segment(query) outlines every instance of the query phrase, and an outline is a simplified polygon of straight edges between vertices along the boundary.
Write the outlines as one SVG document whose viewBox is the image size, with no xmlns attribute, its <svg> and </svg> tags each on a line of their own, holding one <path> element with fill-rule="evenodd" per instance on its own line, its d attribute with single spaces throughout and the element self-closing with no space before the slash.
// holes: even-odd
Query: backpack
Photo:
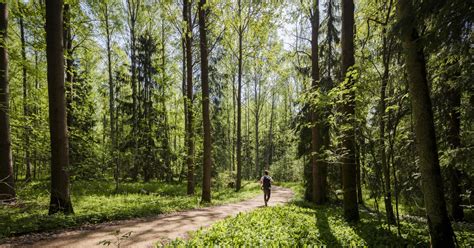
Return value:
<svg viewBox="0 0 474 248">
<path fill-rule="evenodd" d="M 269 189 L 271 186 L 271 180 L 270 176 L 266 175 L 264 176 L 263 177 L 263 186 L 265 189 Z"/>
</svg>

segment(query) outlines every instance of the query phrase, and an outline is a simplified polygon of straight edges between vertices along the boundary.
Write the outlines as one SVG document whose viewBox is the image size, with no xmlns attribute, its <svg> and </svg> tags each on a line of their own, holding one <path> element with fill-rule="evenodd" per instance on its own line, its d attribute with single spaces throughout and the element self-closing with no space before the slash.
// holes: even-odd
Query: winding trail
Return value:
<svg viewBox="0 0 474 248">
<path fill-rule="evenodd" d="M 196 230 L 210 225 L 229 216 L 234 216 L 241 212 L 247 212 L 263 206 L 263 194 L 254 198 L 236 203 L 229 204 L 179 212 L 152 217 L 99 224 L 88 230 L 78 230 L 61 232 L 56 234 L 49 235 L 36 235 L 26 239 L 21 238 L 17 239 L 12 239 L 11 243 L 0 245 L 0 247 L 91 247 L 102 247 L 98 242 L 106 240 L 113 242 L 117 239 L 113 233 L 119 230 L 120 235 L 131 232 L 131 236 L 120 243 L 120 247 L 152 247 L 156 242 L 166 243 L 179 237 L 186 238 L 188 232 Z M 293 197 L 293 193 L 290 189 L 274 186 L 272 189 L 272 194 L 269 205 L 273 206 L 286 203 Z M 115 247 L 113 243 L 108 247 Z"/>
</svg>

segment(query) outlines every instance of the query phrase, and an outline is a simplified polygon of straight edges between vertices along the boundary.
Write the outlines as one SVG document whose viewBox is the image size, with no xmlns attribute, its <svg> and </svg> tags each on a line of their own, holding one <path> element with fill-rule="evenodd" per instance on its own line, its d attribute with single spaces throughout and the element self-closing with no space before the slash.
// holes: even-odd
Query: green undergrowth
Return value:
<svg viewBox="0 0 474 248">
<path fill-rule="evenodd" d="M 397 234 L 397 229 L 392 226 L 390 228 L 375 216 L 365 211 L 360 211 L 361 219 L 359 223 L 353 224 L 346 222 L 343 217 L 342 207 L 334 204 L 316 206 L 300 200 L 296 200 L 285 206 L 260 208 L 252 212 L 240 214 L 235 217 L 231 217 L 216 223 L 209 228 L 204 228 L 190 234 L 189 240 L 178 239 L 173 241 L 166 246 L 171 247 L 299 247 L 316 246 L 339 247 L 429 247 L 429 237 L 426 223 L 402 221 L 401 226 L 401 236 Z M 457 239 L 459 247 L 472 247 L 474 243 L 474 231 L 455 226 Z M 296 194 L 301 196 L 302 191 L 299 185 L 283 184 L 292 188 Z"/>
<path fill-rule="evenodd" d="M 61 214 L 48 215 L 49 197 L 48 187 L 49 183 L 44 181 L 18 185 L 18 201 L 12 205 L 0 205 L 0 238 L 19 235 L 34 232 L 55 230 L 64 228 L 75 227 L 85 224 L 94 224 L 109 221 L 151 216 L 158 214 L 203 207 L 200 203 L 200 188 L 196 188 L 196 194 L 192 196 L 186 196 L 186 184 L 154 182 L 144 183 L 121 183 L 119 192 L 115 194 L 115 186 L 113 182 L 95 182 L 77 181 L 72 184 L 72 200 L 75 214 L 66 216 Z M 241 191 L 237 193 L 232 188 L 213 188 L 212 203 L 206 205 L 216 205 L 231 202 L 235 202 L 255 196 L 261 192 L 258 183 L 245 183 Z"/>
</svg>

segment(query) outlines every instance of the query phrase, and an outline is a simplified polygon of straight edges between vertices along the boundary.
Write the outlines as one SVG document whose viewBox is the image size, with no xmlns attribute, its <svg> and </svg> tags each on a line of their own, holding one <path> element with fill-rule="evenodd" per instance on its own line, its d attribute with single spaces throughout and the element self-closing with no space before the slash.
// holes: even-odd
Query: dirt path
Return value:
<svg viewBox="0 0 474 248">
<path fill-rule="evenodd" d="M 197 230 L 201 227 L 208 226 L 217 221 L 229 216 L 233 216 L 241 212 L 247 212 L 263 206 L 263 194 L 257 197 L 241 202 L 192 210 L 165 215 L 162 215 L 150 218 L 121 221 L 114 223 L 104 223 L 91 230 L 82 230 L 68 231 L 44 237 L 40 235 L 36 235 L 27 241 L 23 238 L 13 239 L 12 243 L 0 245 L 0 247 L 88 247 L 100 247 L 99 242 L 104 240 L 115 241 L 116 237 L 112 234 L 120 229 L 120 234 L 124 234 L 128 232 L 132 232 L 130 237 L 120 243 L 120 247 L 151 247 L 158 242 L 166 242 L 180 237 L 184 238 L 189 231 Z M 271 199 L 268 205 L 272 206 L 288 202 L 293 197 L 293 192 L 289 189 L 278 187 L 273 187 Z M 109 247 L 116 247 L 112 243 Z"/>
</svg>

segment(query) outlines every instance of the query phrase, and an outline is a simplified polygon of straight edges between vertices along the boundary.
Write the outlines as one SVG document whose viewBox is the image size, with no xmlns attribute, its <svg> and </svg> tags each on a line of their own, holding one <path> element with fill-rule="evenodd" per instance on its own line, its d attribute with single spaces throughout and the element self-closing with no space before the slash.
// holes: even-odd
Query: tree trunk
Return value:
<svg viewBox="0 0 474 248">
<path fill-rule="evenodd" d="M 48 94 L 49 96 L 49 114 L 51 147 L 51 198 L 49 210 L 49 214 L 60 212 L 67 214 L 72 214 L 73 210 L 69 192 L 69 180 L 67 170 L 69 162 L 69 155 L 67 129 L 66 114 L 65 87 L 64 82 L 64 64 L 63 41 L 63 14 L 62 10 L 63 4 L 63 0 L 48 0 L 46 3 L 46 41 L 47 63 Z"/>
<path fill-rule="evenodd" d="M 202 198 L 202 202 L 211 202 L 211 182 L 212 160 L 211 125 L 209 105 L 210 100 L 209 97 L 209 81 L 208 58 L 207 35 L 206 19 L 207 13 L 206 0 L 200 0 L 199 5 L 199 19 L 200 41 L 201 67 L 202 102 L 203 126 L 204 135 L 203 136 L 203 175 Z"/>
<path fill-rule="evenodd" d="M 112 71 L 112 56 L 111 37 L 109 17 L 109 6 L 107 2 L 104 2 L 104 19 L 106 40 L 107 50 L 107 70 L 109 78 L 109 102 L 110 134 L 110 155 L 112 159 L 113 163 L 115 167 L 114 173 L 115 185 L 115 191 L 118 191 L 119 185 L 119 168 L 117 159 L 115 155 L 115 148 L 117 147 L 114 124 L 115 122 L 115 94 L 114 92 L 115 88 L 113 76 Z"/>
<path fill-rule="evenodd" d="M 132 1 L 134 0 L 127 0 L 127 8 L 129 21 L 130 43 L 131 70 L 132 101 L 132 120 L 133 124 L 132 128 L 134 149 L 132 157 L 133 157 L 132 174 L 132 179 L 137 180 L 139 170 L 138 155 L 138 109 L 138 97 L 137 82 L 136 41 L 136 23 L 139 9 L 140 5 L 140 0 Z"/>
<path fill-rule="evenodd" d="M 322 132 L 321 127 L 322 127 L 320 117 L 320 107 L 310 103 L 311 115 L 311 121 L 312 125 L 311 132 L 312 136 L 311 149 L 312 154 L 311 156 L 312 160 L 313 194 L 313 199 L 316 204 L 323 204 L 326 200 L 326 194 L 323 181 L 325 181 L 323 170 L 324 163 L 322 161 L 322 145 L 323 141 L 321 136 Z M 311 19 L 311 28 L 312 32 L 311 47 L 311 71 L 312 83 L 311 92 L 318 92 L 318 87 L 320 86 L 319 67 L 319 56 L 318 52 L 319 48 L 318 40 L 319 36 L 319 0 L 313 0 Z"/>
<path fill-rule="evenodd" d="M 353 76 L 351 75 L 352 67 L 355 63 L 354 54 L 354 5 L 353 0 L 342 0 L 342 23 L 341 32 L 342 68 L 342 78 L 345 79 L 345 87 L 348 91 L 343 98 L 346 100 L 342 107 L 342 111 L 345 117 L 344 124 L 349 126 L 348 130 L 345 129 L 342 144 L 345 150 L 345 153 L 342 159 L 342 177 L 344 196 L 343 204 L 344 206 L 344 216 L 347 221 L 358 221 L 359 219 L 356 188 L 356 172 L 355 149 L 355 136 L 353 124 L 353 120 L 355 117 L 355 95 L 353 90 L 354 80 Z"/>
<path fill-rule="evenodd" d="M 186 55 L 186 77 L 187 81 L 186 88 L 186 97 L 187 109 L 186 107 L 187 117 L 186 139 L 187 147 L 187 195 L 193 195 L 195 190 L 194 175 L 194 153 L 193 112 L 193 82 L 192 41 L 192 26 L 191 11 L 192 9 L 191 2 L 185 1 L 183 3 L 183 9 L 184 19 L 186 23 L 185 41 Z"/>
<path fill-rule="evenodd" d="M 7 41 L 8 14 L 7 5 L 6 3 L 0 3 L 0 40 L 1 38 L 0 47 L 0 201 L 10 201 L 14 200 L 16 196 L 15 191 L 12 156 L 11 143 L 11 139 L 9 115 L 9 91 L 8 68 L 8 60 L 7 49 L 5 45 Z"/>
<path fill-rule="evenodd" d="M 254 113 L 255 125 L 255 178 L 258 178 L 262 173 L 259 163 L 259 126 L 260 116 L 259 95 L 259 88 L 258 83 L 259 80 L 255 79 L 254 82 L 254 91 L 255 109 Z"/>
<path fill-rule="evenodd" d="M 363 201 L 361 177 L 361 156 L 360 145 L 357 145 L 356 150 L 356 173 L 357 191 L 357 198 L 358 204 L 359 204 L 363 205 Z"/>
<path fill-rule="evenodd" d="M 186 39 L 187 25 L 183 28 L 182 33 L 182 38 L 181 42 L 182 48 L 182 89 L 184 116 L 184 128 L 185 132 L 184 143 L 186 147 L 187 137 L 187 125 L 188 119 L 187 121 L 188 116 L 187 109 L 187 96 L 186 98 L 187 90 L 186 85 L 187 79 L 186 74 L 187 76 L 187 70 L 186 65 L 187 61 L 186 54 Z M 185 166 L 186 162 L 183 161 L 180 174 L 179 177 L 179 182 L 183 181 L 182 180 L 182 176 L 184 176 L 185 172 Z M 186 21 L 186 12 L 184 8 L 183 9 L 183 20 Z"/>
<path fill-rule="evenodd" d="M 268 138 L 268 150 L 266 168 L 264 169 L 270 169 L 271 163 L 272 165 L 273 151 L 273 132 L 274 120 L 275 100 L 275 93 L 272 89 L 272 100 L 270 118 L 270 124 Z"/>
<path fill-rule="evenodd" d="M 232 131 L 232 158 L 231 156 L 232 162 L 232 166 L 231 171 L 234 172 L 236 168 L 235 162 L 236 158 L 236 98 L 235 79 L 235 75 L 234 73 L 232 84 L 232 113 L 233 118 Z"/>
<path fill-rule="evenodd" d="M 384 189 L 385 195 L 384 200 L 387 220 L 388 224 L 395 224 L 395 218 L 392 205 L 391 190 L 390 165 L 387 158 L 386 154 L 385 137 L 385 129 L 386 93 L 387 84 L 389 79 L 390 52 L 389 50 L 385 26 L 382 33 L 383 45 L 383 63 L 384 69 L 381 82 L 380 97 L 379 121 L 380 129 L 379 146 L 381 157 L 381 162 L 383 170 L 384 182 Z"/>
<path fill-rule="evenodd" d="M 241 99 L 242 91 L 242 64 L 243 56 L 242 52 L 243 28 L 240 22 L 238 33 L 238 76 L 237 99 L 237 140 L 236 144 L 237 154 L 237 170 L 236 187 L 236 191 L 239 191 L 241 189 L 242 171 L 242 132 L 241 128 L 242 110 L 242 102 L 241 104 L 242 98 Z M 241 22 L 241 13 L 242 11 L 241 0 L 238 0 L 238 9 L 239 21 Z"/>
<path fill-rule="evenodd" d="M 31 180 L 31 172 L 30 149 L 30 126 L 28 125 L 29 119 L 29 112 L 28 93 L 29 93 L 27 80 L 26 53 L 26 44 L 25 35 L 23 14 L 21 11 L 24 6 L 20 5 L 20 17 L 19 21 L 20 27 L 21 52 L 22 60 L 22 72 L 23 94 L 23 111 L 25 120 L 24 141 L 25 162 L 26 168 L 26 172 L 25 179 L 27 182 Z"/>
<path fill-rule="evenodd" d="M 422 186 L 424 195 L 424 199 L 432 247 L 454 247 L 454 234 L 447 214 L 445 202 L 436 141 L 432 109 L 427 79 L 426 67 L 422 43 L 415 26 L 416 14 L 413 9 L 412 0 L 399 0 L 397 8 L 399 22 L 403 24 L 401 27 L 401 38 L 409 81 L 409 91 L 414 119 L 416 149 L 418 154 L 422 180 Z"/>
<path fill-rule="evenodd" d="M 108 72 L 109 94 L 109 106 L 110 130 L 111 146 L 110 153 L 113 163 L 115 166 L 114 174 L 115 184 L 115 190 L 118 191 L 119 185 L 119 170 L 118 163 L 117 159 L 115 155 L 116 143 L 116 132 L 114 128 L 115 122 L 115 99 L 113 75 L 112 71 L 112 67 L 111 54 L 112 54 L 111 47 L 111 33 L 109 19 L 109 6 L 107 2 L 104 2 L 104 11 L 103 13 L 104 17 L 104 21 L 106 32 L 106 37 L 107 59 Z"/>
</svg>

